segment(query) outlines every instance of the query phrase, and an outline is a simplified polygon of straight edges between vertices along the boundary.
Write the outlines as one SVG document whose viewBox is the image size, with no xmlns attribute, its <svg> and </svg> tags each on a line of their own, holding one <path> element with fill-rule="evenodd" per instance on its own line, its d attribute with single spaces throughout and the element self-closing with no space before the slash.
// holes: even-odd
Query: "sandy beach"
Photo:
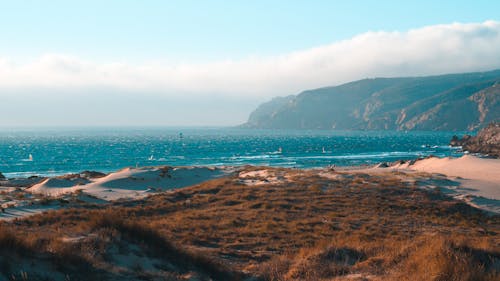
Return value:
<svg viewBox="0 0 500 281">
<path fill-rule="evenodd" d="M 251 186 L 290 183 L 307 170 L 274 169 L 263 167 L 248 171 L 241 167 L 144 167 L 140 168 L 126 168 L 97 178 L 76 174 L 55 177 L 23 180 L 19 179 L 6 180 L 1 183 L 3 195 L 1 219 L 10 219 L 27 216 L 49 210 L 72 207 L 81 203 L 103 204 L 118 200 L 137 200 L 150 195 L 198 184 L 213 179 L 230 176 L 236 172 L 243 184 Z M 446 195 L 465 202 L 475 207 L 494 213 L 500 213 L 500 160 L 483 158 L 468 155 L 458 158 L 438 158 L 434 157 L 413 161 L 402 162 L 388 167 L 382 166 L 369 167 L 339 168 L 335 170 L 328 168 L 313 170 L 322 178 L 333 180 L 353 174 L 363 174 L 367 176 L 394 175 L 421 188 L 433 189 L 438 188 Z M 67 201 L 71 204 L 60 204 Z"/>
<path fill-rule="evenodd" d="M 500 159 L 495 159 L 481 158 L 469 155 L 465 155 L 459 158 L 442 158 L 432 157 L 414 162 L 407 162 L 403 164 L 398 164 L 387 168 L 393 171 L 402 171 L 407 173 L 411 171 L 415 172 L 420 179 L 421 185 L 441 188 L 443 192 L 457 199 L 462 200 L 476 207 L 499 214 L 500 212 Z M 421 172 L 430 174 L 429 176 L 420 174 Z"/>
<path fill-rule="evenodd" d="M 466 155 L 459 158 L 430 158 L 419 161 L 412 165 L 407 165 L 406 169 L 436 174 L 441 174 L 445 175 L 449 178 L 458 181 L 465 188 L 469 188 L 469 192 L 474 195 L 480 196 L 491 199 L 500 200 L 500 159 L 494 159 L 480 158 L 473 156 Z M 405 168 L 403 164 L 401 168 Z"/>
</svg>

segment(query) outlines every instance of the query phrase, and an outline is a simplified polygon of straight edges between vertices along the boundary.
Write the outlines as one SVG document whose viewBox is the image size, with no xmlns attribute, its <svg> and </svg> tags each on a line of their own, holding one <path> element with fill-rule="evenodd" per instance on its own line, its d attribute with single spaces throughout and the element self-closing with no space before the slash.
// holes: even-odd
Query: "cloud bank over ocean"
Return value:
<svg viewBox="0 0 500 281">
<path fill-rule="evenodd" d="M 177 99 L 193 98 L 192 103 L 202 102 L 215 96 L 220 98 L 222 103 L 228 98 L 228 106 L 234 100 L 248 100 L 257 103 L 278 95 L 296 94 L 302 90 L 338 84 L 368 77 L 382 77 L 428 75 L 446 73 L 478 71 L 500 68 L 500 21 L 487 21 L 482 23 L 457 23 L 429 26 L 402 32 L 390 31 L 367 32 L 345 40 L 326 45 L 271 57 L 250 57 L 239 60 L 216 61 L 207 63 L 189 63 L 173 64 L 155 63 L 135 64 L 124 62 L 97 62 L 65 54 L 48 54 L 28 62 L 16 62 L 0 55 L 0 97 L 20 96 L 50 99 L 51 95 L 81 97 L 101 96 L 108 91 L 117 97 L 140 93 L 147 104 L 148 96 L 153 103 L 161 99 L 168 99 L 173 102 Z M 242 114 L 235 119 L 240 119 L 248 114 L 250 107 L 242 109 Z M 119 97 L 115 104 L 121 104 Z"/>
</svg>

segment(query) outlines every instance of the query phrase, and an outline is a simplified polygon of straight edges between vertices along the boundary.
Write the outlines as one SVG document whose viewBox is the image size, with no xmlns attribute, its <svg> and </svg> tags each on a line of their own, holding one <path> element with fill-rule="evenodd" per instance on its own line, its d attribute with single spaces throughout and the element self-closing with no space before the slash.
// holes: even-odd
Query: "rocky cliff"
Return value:
<svg viewBox="0 0 500 281">
<path fill-rule="evenodd" d="M 355 130 L 454 130 L 459 131 L 476 130 L 493 121 L 500 121 L 500 69 L 495 71 L 422 77 L 386 78 L 365 79 L 337 86 L 305 91 L 298 95 L 275 99 L 262 105 L 251 114 L 248 121 L 241 127 L 250 128 L 295 129 L 332 129 Z"/>
</svg>

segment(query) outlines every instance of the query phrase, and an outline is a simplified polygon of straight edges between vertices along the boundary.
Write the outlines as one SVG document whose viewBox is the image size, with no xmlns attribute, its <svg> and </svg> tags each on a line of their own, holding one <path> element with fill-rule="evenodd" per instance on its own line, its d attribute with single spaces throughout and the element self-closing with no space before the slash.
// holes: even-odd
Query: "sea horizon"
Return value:
<svg viewBox="0 0 500 281">
<path fill-rule="evenodd" d="M 88 127 L 82 128 L 18 130 L 0 131 L 0 170 L 6 177 L 54 176 L 90 170 L 109 173 L 127 167 L 160 166 L 243 166 L 247 165 L 298 168 L 318 168 L 332 165 L 343 166 L 372 165 L 377 163 L 416 159 L 432 155 L 442 157 L 464 155 L 458 149 L 448 145 L 452 135 L 461 135 L 467 132 L 419 131 L 293 130 L 249 129 L 221 127 L 179 127 Z"/>
</svg>

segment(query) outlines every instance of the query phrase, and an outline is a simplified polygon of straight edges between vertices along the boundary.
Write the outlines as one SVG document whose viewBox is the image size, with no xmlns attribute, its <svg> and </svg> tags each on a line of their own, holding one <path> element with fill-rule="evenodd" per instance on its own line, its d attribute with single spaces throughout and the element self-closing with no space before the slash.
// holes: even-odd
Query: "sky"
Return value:
<svg viewBox="0 0 500 281">
<path fill-rule="evenodd" d="M 0 96 L 2 103 L 0 127 L 72 126 L 229 126 L 243 123 L 256 106 L 274 97 L 295 94 L 308 89 L 334 85 L 369 77 L 386 77 L 424 75 L 500 69 L 500 1 L 215 1 L 150 1 L 146 0 L 70 1 L 0 1 Z"/>
</svg>

